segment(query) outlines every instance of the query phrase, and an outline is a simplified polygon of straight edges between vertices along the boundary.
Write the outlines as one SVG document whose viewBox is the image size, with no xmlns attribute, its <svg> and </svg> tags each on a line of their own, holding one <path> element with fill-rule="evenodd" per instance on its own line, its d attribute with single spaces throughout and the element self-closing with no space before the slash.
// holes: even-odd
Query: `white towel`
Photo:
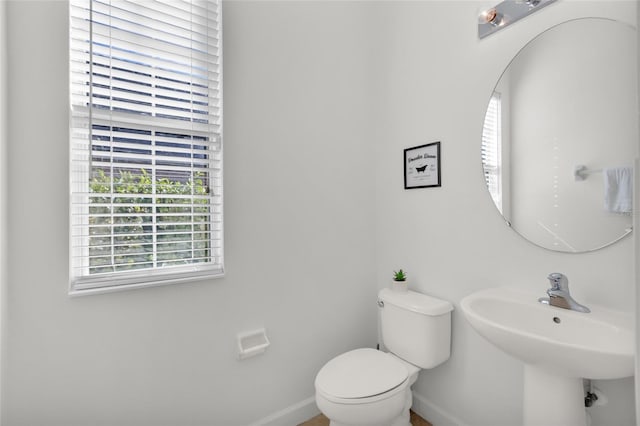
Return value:
<svg viewBox="0 0 640 426">
<path fill-rule="evenodd" d="M 605 198 L 605 209 L 610 212 L 628 214 L 632 212 L 633 200 L 633 169 L 630 167 L 619 167 L 617 168 L 608 168 L 603 170 Z"/>
</svg>

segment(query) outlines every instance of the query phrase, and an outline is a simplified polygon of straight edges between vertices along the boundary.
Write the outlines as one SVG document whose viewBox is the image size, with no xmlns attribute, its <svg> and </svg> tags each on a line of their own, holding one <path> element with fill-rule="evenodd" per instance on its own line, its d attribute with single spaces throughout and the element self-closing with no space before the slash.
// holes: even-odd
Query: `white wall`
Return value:
<svg viewBox="0 0 640 426">
<path fill-rule="evenodd" d="M 7 66 L 6 44 L 7 42 L 6 25 L 6 4 L 5 0 L 0 0 L 0 384 L 4 377 L 3 372 L 5 346 L 4 341 L 6 320 L 6 278 L 7 272 L 6 255 L 7 251 L 6 224 L 7 164 L 6 154 L 7 144 Z M 0 404 L 0 420 L 2 416 L 2 404 Z M 0 402 L 2 399 L 1 385 L 0 387 Z"/>
<path fill-rule="evenodd" d="M 633 237 L 634 245 L 633 245 L 635 264 L 634 272 L 635 276 L 636 325 L 636 378 L 640 372 L 640 359 L 637 354 L 640 353 L 640 338 L 638 338 L 638 333 L 640 329 L 640 315 L 638 315 L 638 308 L 640 305 L 640 291 L 637 290 L 640 286 L 640 232 L 634 232 Z M 635 182 L 634 181 L 635 188 L 633 202 L 633 229 L 640 229 L 640 157 L 636 155 L 634 174 Z M 635 404 L 636 418 L 636 426 L 640 425 L 640 416 L 637 414 L 640 413 L 640 381 L 636 380 L 634 389 L 636 396 Z M 638 125 L 640 129 L 640 64 L 636 61 L 636 68 L 638 72 L 638 96 L 639 102 L 636 108 L 636 114 L 638 118 Z M 636 0 L 636 22 L 640 24 L 640 7 L 637 7 L 640 1 Z M 636 60 L 640 59 L 640 32 L 637 32 L 638 42 Z M 637 145 L 638 147 L 638 153 L 640 153 L 640 138 Z"/>
<path fill-rule="evenodd" d="M 3 380 L 3 425 L 98 426 L 245 425 L 314 395 L 313 379 L 320 366 L 343 350 L 376 344 L 376 304 L 374 263 L 373 167 L 375 159 L 371 145 L 371 68 L 374 64 L 367 41 L 367 18 L 354 3 L 228 3 L 224 4 L 226 277 L 221 280 L 70 299 L 67 295 L 68 263 L 68 147 L 67 4 L 61 1 L 10 1 L 8 7 L 10 101 L 9 122 L 9 271 L 7 352 Z M 273 344 L 263 357 L 236 361 L 235 333 L 265 326 Z"/>
<path fill-rule="evenodd" d="M 378 231 L 377 236 L 377 272 L 379 288 L 388 284 L 389 271 L 402 266 L 408 272 L 413 288 L 454 302 L 452 358 L 445 364 L 421 375 L 414 388 L 425 402 L 427 418 L 453 417 L 468 425 L 515 425 L 521 422 L 522 364 L 487 343 L 468 326 L 459 309 L 461 297 L 482 288 L 500 286 L 526 287 L 545 294 L 547 273 L 559 271 L 569 276 L 575 298 L 585 304 L 596 303 L 624 310 L 634 310 L 633 247 L 631 238 L 594 253 L 576 255 L 550 252 L 530 244 L 508 228 L 498 214 L 484 185 L 480 157 L 480 138 L 486 103 L 499 76 L 510 60 L 525 43 L 543 30 L 568 19 L 584 16 L 605 16 L 636 24 L 636 2 L 603 2 L 560 1 L 483 40 L 478 40 L 475 24 L 480 2 L 429 1 L 380 4 L 380 25 L 387 75 L 386 89 L 382 99 L 387 108 L 385 125 L 378 153 L 376 194 Z M 401 156 L 403 148 L 442 140 L 442 188 L 403 190 Z M 633 425 L 633 383 L 631 379 L 596 383 L 612 398 L 607 406 L 591 410 L 595 425 Z"/>
<path fill-rule="evenodd" d="M 549 253 L 524 241 L 504 225 L 484 188 L 479 153 L 481 127 L 487 100 L 502 69 L 525 42 L 553 24 L 579 16 L 607 16 L 636 21 L 635 1 L 589 3 L 566 0 L 479 42 L 475 25 L 480 3 L 471 1 L 377 2 L 227 2 L 224 6 L 225 52 L 225 198 L 227 276 L 221 280 L 71 299 L 66 295 L 68 270 L 67 111 L 67 10 L 65 2 L 10 2 L 8 7 L 9 69 L 9 110 L 8 284 L 2 402 L 3 425 L 220 426 L 247 424 L 312 397 L 314 374 L 327 359 L 350 348 L 375 345 L 376 288 L 388 285 L 392 269 L 409 270 L 411 287 L 458 303 L 464 295 L 481 288 L 502 285 L 546 289 L 546 274 L 557 269 L 569 275 L 577 300 L 633 310 L 632 239 L 595 253 L 576 255 Z M 512 425 L 520 423 L 522 366 L 481 339 L 465 322 L 457 308 L 453 318 L 452 360 L 422 375 L 415 387 L 426 418 L 450 415 L 469 425 Z M 443 187 L 406 191 L 402 187 L 402 149 L 441 139 Z M 633 423 L 632 379 L 597 383 L 612 397 L 609 405 L 594 411 L 594 425 Z M 265 325 L 273 345 L 264 356 L 240 362 L 235 359 L 235 333 Z"/>
</svg>

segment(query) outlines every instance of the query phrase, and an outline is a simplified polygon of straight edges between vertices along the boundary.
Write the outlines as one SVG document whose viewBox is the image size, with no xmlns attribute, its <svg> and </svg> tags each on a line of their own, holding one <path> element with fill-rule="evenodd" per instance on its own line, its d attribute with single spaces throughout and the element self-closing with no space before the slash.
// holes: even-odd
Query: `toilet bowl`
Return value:
<svg viewBox="0 0 640 426">
<path fill-rule="evenodd" d="M 434 367 L 446 361 L 450 355 L 450 333 L 452 305 L 448 302 L 411 291 L 398 292 L 384 289 L 379 292 L 378 306 L 380 307 L 382 340 L 390 353 L 368 348 L 355 349 L 337 356 L 325 364 L 318 373 L 315 380 L 316 402 L 319 409 L 330 421 L 330 426 L 410 426 L 409 412 L 412 402 L 411 387 L 416 380 L 421 369 Z"/>
<path fill-rule="evenodd" d="M 356 425 L 379 426 L 409 426 L 408 410 L 411 406 L 411 386 L 417 378 L 420 369 L 396 357 L 392 354 L 368 348 L 363 348 L 350 351 L 331 360 L 319 372 L 316 378 L 316 402 L 319 409 L 331 420 L 330 426 L 349 426 Z"/>
</svg>

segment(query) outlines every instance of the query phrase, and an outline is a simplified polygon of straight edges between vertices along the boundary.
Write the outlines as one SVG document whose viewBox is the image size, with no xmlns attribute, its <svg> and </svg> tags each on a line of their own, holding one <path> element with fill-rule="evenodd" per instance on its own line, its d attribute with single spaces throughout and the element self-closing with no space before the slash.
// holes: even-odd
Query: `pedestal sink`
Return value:
<svg viewBox="0 0 640 426">
<path fill-rule="evenodd" d="M 586 419 L 582 379 L 614 379 L 632 376 L 634 372 L 634 352 L 633 315 L 610 310 L 588 303 L 591 313 L 582 313 L 539 303 L 538 298 L 541 294 L 510 288 L 491 288 L 476 292 L 462 299 L 461 308 L 467 320 L 479 334 L 505 352 L 525 362 L 524 381 L 524 402 L 523 425 L 528 426 L 586 426 Z"/>
</svg>

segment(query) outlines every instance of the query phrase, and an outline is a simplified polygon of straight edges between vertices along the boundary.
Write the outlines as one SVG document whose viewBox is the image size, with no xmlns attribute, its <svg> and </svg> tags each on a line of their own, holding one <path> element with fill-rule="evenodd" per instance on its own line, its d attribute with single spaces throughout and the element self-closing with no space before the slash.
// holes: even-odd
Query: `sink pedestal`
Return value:
<svg viewBox="0 0 640 426">
<path fill-rule="evenodd" d="M 564 377 L 553 373 L 548 370 L 525 364 L 524 373 L 523 426 L 586 426 L 586 411 L 584 405 L 584 396 L 583 379 Z"/>
</svg>

